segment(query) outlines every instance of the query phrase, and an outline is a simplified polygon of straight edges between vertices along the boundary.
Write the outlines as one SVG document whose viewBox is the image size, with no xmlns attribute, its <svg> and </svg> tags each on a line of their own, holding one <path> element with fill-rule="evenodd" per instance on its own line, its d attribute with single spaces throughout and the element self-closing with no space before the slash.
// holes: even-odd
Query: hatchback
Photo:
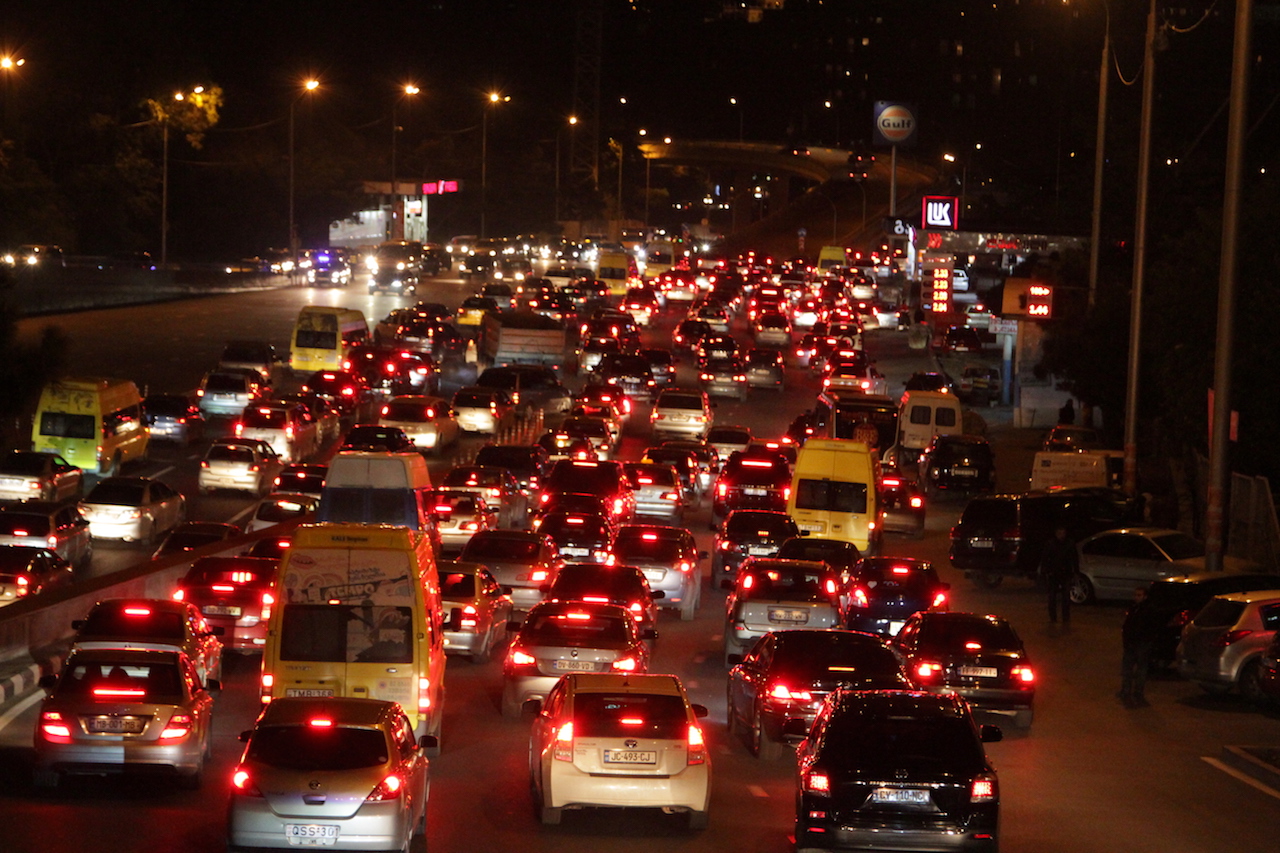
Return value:
<svg viewBox="0 0 1280 853">
<path fill-rule="evenodd" d="M 656 601 L 660 607 L 678 609 L 682 621 L 693 621 L 700 604 L 703 571 L 700 563 L 707 557 L 706 551 L 699 551 L 692 534 L 682 527 L 669 527 L 652 524 L 632 524 L 619 527 L 610 546 L 609 563 L 633 566 L 641 569 L 652 590 L 662 592 L 662 597 Z"/>
<path fill-rule="evenodd" d="M 578 672 L 562 678 L 550 692 L 532 726 L 529 753 L 533 803 L 543 824 L 560 824 L 564 809 L 595 807 L 650 808 L 687 814 L 689 828 L 704 829 L 708 823 L 712 766 L 706 740 L 698 719 L 708 716 L 706 707 L 691 703 L 680 680 L 674 675 L 600 674 Z"/>
<path fill-rule="evenodd" d="M 245 408 L 267 395 L 268 389 L 266 382 L 255 369 L 223 369 L 209 372 L 203 379 L 197 391 L 199 409 L 206 418 L 238 416 Z"/>
<path fill-rule="evenodd" d="M 499 516 L 481 496 L 473 492 L 456 489 L 441 488 L 433 490 L 427 499 L 426 508 L 434 520 L 441 542 L 442 552 L 455 553 L 463 549 L 473 536 L 480 531 L 499 528 Z"/>
<path fill-rule="evenodd" d="M 300 403 L 276 401 L 262 401 L 244 409 L 234 427 L 234 434 L 237 439 L 260 440 L 271 446 L 283 463 L 302 462 L 317 452 L 321 445 L 319 429 L 308 408 Z"/>
<path fill-rule="evenodd" d="M 464 654 L 474 663 L 482 663 L 488 660 L 494 648 L 504 640 L 513 605 L 486 567 L 479 564 L 456 561 L 441 561 L 437 565 L 445 624 L 444 631 L 444 643 L 446 654 Z"/>
<path fill-rule="evenodd" d="M 891 828 L 893 849 L 992 852 L 998 849 L 999 789 L 995 770 L 987 758 L 982 743 L 1001 740 L 999 727 L 976 725 L 964 700 L 958 696 L 894 690 L 874 691 L 840 690 L 827 697 L 807 737 L 799 744 L 795 834 L 796 853 L 880 848 L 886 845 L 886 828 Z"/>
<path fill-rule="evenodd" d="M 994 454 L 987 440 L 979 436 L 963 435 L 937 435 L 923 451 L 918 461 L 919 469 L 918 482 L 924 485 L 927 494 L 936 495 L 940 490 L 968 492 L 993 490 L 996 482 L 996 470 Z"/>
<path fill-rule="evenodd" d="M 557 556 L 553 540 L 537 532 L 518 530 L 488 530 L 478 532 L 468 541 L 459 558 L 463 562 L 479 563 L 486 566 L 511 598 L 516 611 L 528 611 L 543 599 L 541 587 L 551 580 L 562 562 Z"/>
<path fill-rule="evenodd" d="M 740 401 L 746 401 L 749 390 L 744 362 L 736 356 L 727 358 L 711 358 L 704 361 L 700 368 L 700 378 L 704 392 L 711 396 L 725 396 L 734 397 Z"/>
<path fill-rule="evenodd" d="M 607 557 L 609 545 L 613 535 L 614 526 L 607 516 L 570 512 L 552 511 L 541 517 L 538 529 L 539 533 L 549 536 L 554 542 L 557 555 L 562 559 L 584 562 L 603 562 Z"/>
<path fill-rule="evenodd" d="M 685 437 L 689 436 L 703 440 L 713 425 L 712 403 L 704 391 L 684 389 L 663 389 L 655 400 L 650 419 L 655 439 L 666 435 Z"/>
<path fill-rule="evenodd" d="M 227 848 L 318 846 L 336 850 L 409 849 L 413 837 L 424 834 L 430 774 L 427 752 L 437 744 L 434 735 L 415 739 L 412 726 L 398 703 L 354 698 L 279 698 L 264 707 L 252 731 L 240 735 L 247 745 L 232 778 L 227 828 Z"/>
<path fill-rule="evenodd" d="M 731 586 L 740 565 L 750 557 L 774 557 L 785 540 L 802 535 L 798 527 L 788 513 L 777 511 L 743 509 L 730 512 L 716 535 L 713 553 L 712 576 L 722 586 Z"/>
<path fill-rule="evenodd" d="M 653 463 L 625 463 L 626 472 L 636 501 L 636 515 L 661 518 L 677 525 L 682 523 L 684 515 L 684 486 L 674 468 L 670 465 Z"/>
<path fill-rule="evenodd" d="M 846 618 L 841 600 L 839 575 L 824 563 L 797 560 L 752 558 L 744 564 L 725 602 L 724 643 L 725 665 L 729 666 L 733 657 L 749 649 L 758 639 L 771 631 L 818 628 L 840 628 Z"/>
<path fill-rule="evenodd" d="M 56 501 L 79 498 L 83 493 L 84 479 L 82 470 L 68 462 L 57 453 L 15 450 L 0 456 L 0 501 L 26 501 L 33 500 Z"/>
<path fill-rule="evenodd" d="M 72 649 L 120 648 L 180 651 L 190 659 L 202 681 L 207 678 L 222 678 L 222 642 L 217 638 L 225 633 L 223 629 L 211 626 L 195 605 L 189 602 L 169 599 L 119 598 L 99 601 L 91 608 L 85 618 L 72 621 L 71 626 L 76 633 L 72 642 Z"/>
<path fill-rule="evenodd" d="M 285 465 L 271 446 L 260 440 L 219 440 L 210 447 L 200 465 L 198 480 L 199 494 L 206 495 L 217 489 L 244 491 L 257 495 L 266 494 Z"/>
<path fill-rule="evenodd" d="M 279 560 L 244 556 L 231 557 L 214 556 L 198 558 L 179 582 L 173 597 L 196 607 L 212 631 L 221 630 L 223 649 L 240 652 L 261 652 L 266 642 L 268 621 L 277 597 L 273 583 Z"/>
<path fill-rule="evenodd" d="M 911 615 L 923 611 L 944 611 L 948 609 L 950 584 L 943 582 L 930 562 L 918 559 L 895 557 L 866 557 L 859 561 L 853 569 L 847 582 L 848 604 L 847 628 L 883 635 L 895 635 Z"/>
<path fill-rule="evenodd" d="M 1172 666 L 1176 658 L 1176 649 L 1183 629 L 1214 596 L 1235 592 L 1273 589 L 1280 581 L 1276 574 L 1225 572 L 1198 572 L 1166 578 L 1152 582 L 1147 589 L 1147 606 L 1159 613 L 1163 620 L 1163 626 L 1152 653 L 1152 659 L 1157 665 Z"/>
<path fill-rule="evenodd" d="M 312 464 L 295 464 L 286 466 L 276 477 L 273 484 L 273 491 L 308 494 L 319 496 L 322 492 L 327 474 L 328 465 Z"/>
<path fill-rule="evenodd" d="M 90 526 L 75 504 L 59 504 L 34 501 L 21 504 L 0 507 L 0 546 L 28 546 L 48 549 L 76 567 L 87 566 L 92 559 L 93 547 Z"/>
<path fill-rule="evenodd" d="M 1221 694 L 1235 688 L 1247 699 L 1256 703 L 1262 699 L 1263 654 L 1280 628 L 1280 590 L 1271 589 L 1214 596 L 1184 629 L 1177 651 L 1177 667 L 1180 674 L 1210 693 Z"/>
<path fill-rule="evenodd" d="M 73 649 L 59 675 L 44 676 L 39 683 L 48 693 L 41 706 L 35 734 L 34 783 L 40 787 L 55 787 L 64 774 L 110 775 L 132 773 L 175 773 L 182 788 L 199 788 L 206 760 L 211 755 L 213 694 L 220 686 L 217 681 L 202 678 L 186 655 L 172 650 L 111 648 Z"/>
<path fill-rule="evenodd" d="M 28 597 L 66 587 L 74 583 L 74 571 L 72 565 L 47 548 L 12 545 L 0 548 L 0 607 L 18 602 Z"/>
<path fill-rule="evenodd" d="M 496 434 L 513 420 L 515 416 L 514 405 L 509 394 L 504 391 L 471 386 L 463 388 L 456 392 L 451 402 L 458 425 L 465 432 L 479 432 Z"/>
<path fill-rule="evenodd" d="M 82 515 L 89 521 L 90 531 L 94 539 L 115 539 L 148 544 L 186 518 L 186 498 L 164 483 L 150 478 L 116 476 L 100 480 L 79 504 Z"/>
<path fill-rule="evenodd" d="M 531 610 L 511 642 L 503 667 L 504 683 L 501 704 L 503 716 L 513 718 L 520 716 L 525 702 L 532 699 L 543 700 L 564 674 L 577 672 L 642 674 L 647 671 L 650 654 L 646 640 L 657 636 L 651 629 L 644 631 L 626 609 L 616 604 L 575 601 L 544 601 Z"/>
<path fill-rule="evenodd" d="M 655 628 L 657 617 L 655 598 L 663 598 L 663 592 L 651 590 L 643 571 L 638 567 L 602 562 L 569 563 L 562 567 L 545 590 L 545 601 L 577 601 L 615 604 L 625 608 L 643 631 Z"/>
</svg>

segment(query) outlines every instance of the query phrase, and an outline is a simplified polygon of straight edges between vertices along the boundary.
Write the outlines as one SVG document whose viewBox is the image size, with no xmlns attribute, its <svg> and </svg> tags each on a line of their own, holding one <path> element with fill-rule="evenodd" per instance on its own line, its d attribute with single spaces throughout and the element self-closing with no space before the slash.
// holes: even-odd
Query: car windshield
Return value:
<svg viewBox="0 0 1280 853">
<path fill-rule="evenodd" d="M 1022 642 L 1008 623 L 994 618 L 979 616 L 946 614 L 939 618 L 930 618 L 923 621 L 919 633 L 919 647 L 921 652 L 927 654 L 942 654 L 966 649 L 981 652 L 1022 650 Z"/>
<path fill-rule="evenodd" d="M 610 737 L 684 740 L 688 732 L 688 717 L 684 702 L 680 696 L 631 693 L 617 694 L 579 692 L 574 695 L 574 716 L 575 734 L 580 737 Z"/>
<path fill-rule="evenodd" d="M 897 687 L 909 688 L 910 684 L 896 656 L 882 641 L 859 634 L 839 631 L 790 631 L 778 633 L 770 673 L 806 683 L 817 679 L 834 680 L 846 683 L 851 689 L 883 689 Z"/>
<path fill-rule="evenodd" d="M 278 523 L 294 519 L 309 512 L 313 507 L 311 502 L 287 497 L 280 497 L 266 500 L 260 505 L 255 515 L 256 520 L 272 523 Z"/>
<path fill-rule="evenodd" d="M 145 484 L 139 483 L 118 482 L 104 481 L 95 486 L 85 499 L 85 503 L 130 506 L 141 506 L 145 493 Z"/>
<path fill-rule="evenodd" d="M 56 692 L 57 697 L 88 697 L 103 703 L 119 703 L 180 704 L 183 698 L 179 668 L 173 662 L 96 661 L 81 661 L 74 659 L 59 677 Z"/>
<path fill-rule="evenodd" d="M 826 572 L 787 569 L 766 569 L 756 568 L 743 575 L 739 582 L 745 599 L 827 603 L 833 600 L 839 587 L 832 573 Z"/>
<path fill-rule="evenodd" d="M 95 607 L 85 620 L 79 634 L 80 638 L 91 637 L 125 638 L 142 641 L 182 642 L 185 636 L 184 621 L 181 613 L 174 611 L 156 611 L 145 604 Z"/>
<path fill-rule="evenodd" d="M 552 608 L 535 609 L 528 617 L 520 631 L 520 641 L 525 644 L 591 647 L 601 644 L 613 645 L 626 643 L 629 639 L 625 617 L 600 614 L 558 605 Z"/>
<path fill-rule="evenodd" d="M 450 599 L 470 599 L 476 594 L 476 576 L 469 572 L 441 572 L 440 577 L 440 593 L 442 597 Z"/>
<path fill-rule="evenodd" d="M 254 453 L 249 448 L 223 445 L 214 445 L 208 452 L 206 459 L 213 461 L 244 464 L 248 465 L 254 463 Z"/>
<path fill-rule="evenodd" d="M 950 769 L 954 772 L 976 771 L 986 766 L 983 750 L 969 723 L 961 718 L 934 715 L 913 715 L 909 713 L 861 714 L 852 709 L 832 721 L 825 729 L 821 745 L 821 760 L 835 770 L 856 770 L 862 773 L 884 774 L 876 778 L 891 778 L 893 773 L 904 768 Z"/>
<path fill-rule="evenodd" d="M 1181 532 L 1160 535 L 1152 537 L 1152 541 L 1174 561 L 1186 559 L 1201 558 L 1205 556 L 1205 547 L 1203 543 Z"/>
<path fill-rule="evenodd" d="M 304 771 L 346 771 L 379 766 L 387 762 L 389 752 L 384 734 L 380 730 L 349 728 L 340 726 L 299 725 L 295 726 L 264 726 L 254 732 L 249 742 L 247 759 L 281 769 Z"/>
<path fill-rule="evenodd" d="M 536 538 L 495 537 L 485 536 L 483 532 L 472 537 L 465 547 L 466 559 L 481 562 L 492 560 L 511 562 L 531 562 L 537 557 L 540 543 Z"/>
</svg>

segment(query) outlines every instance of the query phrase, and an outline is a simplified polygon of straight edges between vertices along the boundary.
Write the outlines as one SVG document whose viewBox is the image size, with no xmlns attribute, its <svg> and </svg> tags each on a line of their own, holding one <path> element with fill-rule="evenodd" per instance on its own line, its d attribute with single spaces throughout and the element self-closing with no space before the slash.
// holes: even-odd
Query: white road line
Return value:
<svg viewBox="0 0 1280 853">
<path fill-rule="evenodd" d="M 229 519 L 230 523 L 238 523 L 240 519 L 241 519 L 248 515 L 257 508 L 257 504 L 255 503 L 236 514 Z"/>
<path fill-rule="evenodd" d="M 175 470 L 174 466 L 168 466 L 158 471 L 153 474 L 149 475 L 152 478 L 158 478 L 169 473 L 173 472 Z"/>
<path fill-rule="evenodd" d="M 1280 792 L 1275 789 L 1244 773 L 1214 757 L 1202 756 L 1202 760 L 1212 766 L 1276 799 L 1280 799 Z"/>
<path fill-rule="evenodd" d="M 748 785 L 747 788 L 748 792 L 752 794 L 752 796 L 759 798 L 770 798 L 768 792 L 762 787 L 758 785 Z"/>
<path fill-rule="evenodd" d="M 33 705 L 41 701 L 45 698 L 45 694 L 43 690 L 39 689 L 26 698 L 17 703 L 1 716 L 0 714 L 0 730 L 4 729 L 17 717 Z"/>
</svg>

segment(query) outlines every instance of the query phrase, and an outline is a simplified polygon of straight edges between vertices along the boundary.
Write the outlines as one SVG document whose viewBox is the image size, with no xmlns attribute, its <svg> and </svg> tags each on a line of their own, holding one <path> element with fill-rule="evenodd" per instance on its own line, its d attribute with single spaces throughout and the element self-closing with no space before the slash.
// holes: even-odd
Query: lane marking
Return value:
<svg viewBox="0 0 1280 853">
<path fill-rule="evenodd" d="M 257 508 L 258 504 L 255 502 L 254 504 L 244 509 L 232 516 L 229 520 L 230 523 L 238 523 L 238 521 L 252 512 Z"/>
<path fill-rule="evenodd" d="M 1217 758 L 1202 755 L 1202 760 L 1210 765 L 1276 799 L 1280 799 L 1280 792 L 1243 772 L 1226 764 Z"/>
<path fill-rule="evenodd" d="M 20 715 L 33 705 L 43 700 L 45 696 L 43 689 L 38 689 L 29 696 L 17 703 L 1 716 L 0 714 L 0 730 L 4 729 Z"/>
<path fill-rule="evenodd" d="M 153 478 L 158 478 L 162 476 L 175 471 L 175 466 L 170 465 L 150 475 Z"/>
<path fill-rule="evenodd" d="M 752 796 L 759 798 L 769 798 L 770 796 L 764 788 L 758 785 L 748 785 L 747 788 L 748 792 L 752 794 Z"/>
</svg>

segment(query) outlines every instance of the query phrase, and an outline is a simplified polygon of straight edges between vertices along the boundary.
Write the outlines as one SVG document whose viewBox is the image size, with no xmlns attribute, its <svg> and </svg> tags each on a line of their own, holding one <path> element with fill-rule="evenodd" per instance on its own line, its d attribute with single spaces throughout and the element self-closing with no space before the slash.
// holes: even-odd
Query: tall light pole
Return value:
<svg viewBox="0 0 1280 853">
<path fill-rule="evenodd" d="M 302 86 L 302 92 L 291 99 L 289 110 L 289 132 L 288 136 L 289 158 L 289 205 L 288 240 L 291 260 L 296 268 L 298 244 L 295 215 L 295 108 L 296 104 L 305 94 L 313 92 L 319 88 L 319 82 L 314 79 L 307 79 Z"/>
<path fill-rule="evenodd" d="M 26 60 L 22 58 L 16 58 L 10 55 L 0 56 L 0 73 L 4 78 L 4 94 L 3 113 L 0 126 L 7 130 L 8 122 L 11 81 L 13 76 L 17 69 L 25 65 Z"/>
<path fill-rule="evenodd" d="M 561 137 L 564 127 L 557 128 L 555 140 L 555 214 L 554 219 L 558 224 L 561 214 L 561 150 L 560 145 Z M 567 123 L 570 129 L 576 126 L 579 120 L 575 114 L 568 117 Z"/>
<path fill-rule="evenodd" d="M 737 107 L 739 122 L 739 138 L 738 140 L 741 144 L 744 140 L 744 112 L 743 108 L 736 97 L 729 97 L 729 105 Z"/>
<path fill-rule="evenodd" d="M 482 192 L 480 226 L 480 235 L 482 239 L 487 237 L 486 221 L 487 203 L 487 126 L 490 107 L 499 103 L 510 102 L 510 96 L 504 96 L 496 92 L 490 92 L 487 97 L 487 101 L 482 116 Z"/>
<path fill-rule="evenodd" d="M 1094 305 L 1099 274 L 1103 183 L 1105 157 L 1106 123 L 1110 68 L 1110 14 L 1108 0 L 1103 0 L 1105 15 L 1104 37 L 1101 54 L 1096 129 L 1093 200 L 1090 253 L 1088 276 L 1088 304 L 1090 308 Z"/>
<path fill-rule="evenodd" d="M 160 265 L 162 269 L 167 267 L 168 203 L 169 169 L 169 114 L 166 110 L 161 118 L 162 128 L 162 185 Z M 173 95 L 175 103 L 185 101 L 186 96 L 184 92 L 178 92 Z M 198 93 L 203 92 L 203 87 L 196 87 L 193 92 Z"/>
<path fill-rule="evenodd" d="M 967 172 L 967 157 L 965 162 L 961 164 L 962 168 L 961 192 L 960 201 L 960 210 L 963 214 L 966 208 Z M 946 162 L 954 164 L 958 160 L 955 155 L 948 153 L 944 153 L 943 158 Z"/>
<path fill-rule="evenodd" d="M 390 217 L 387 223 L 387 239 L 395 239 L 396 235 L 395 221 L 399 213 L 399 196 L 397 190 L 397 134 L 399 129 L 397 124 L 396 115 L 398 104 L 402 98 L 415 95 L 420 92 L 419 87 L 413 84 L 407 84 L 402 87 L 402 92 L 393 100 L 391 110 L 391 178 L 389 187 L 390 199 Z M 403 239 L 403 225 L 400 235 Z"/>
</svg>

